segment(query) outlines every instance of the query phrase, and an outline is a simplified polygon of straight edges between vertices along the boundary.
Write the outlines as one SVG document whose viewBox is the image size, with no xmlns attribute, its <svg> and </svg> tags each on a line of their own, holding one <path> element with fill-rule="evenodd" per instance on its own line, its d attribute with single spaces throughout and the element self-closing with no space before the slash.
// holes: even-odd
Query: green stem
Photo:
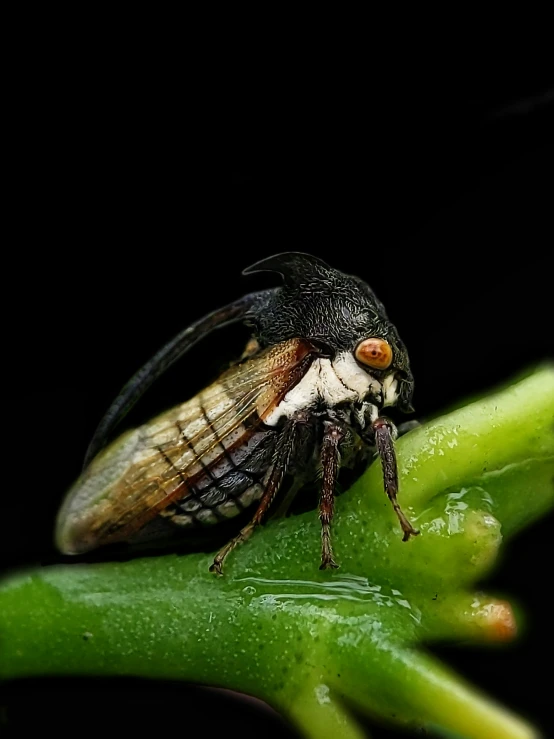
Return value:
<svg viewBox="0 0 554 739">
<path fill-rule="evenodd" d="M 309 739 L 323 739 L 327 737 L 334 739 L 363 739 L 368 735 L 357 725 L 355 721 L 330 692 L 328 687 L 322 683 L 318 685 L 309 685 L 288 708 L 289 715 Z"/>
<path fill-rule="evenodd" d="M 529 739 L 536 736 L 534 729 L 520 719 L 477 692 L 429 656 L 412 650 L 390 648 L 381 653 L 380 676 L 372 675 L 361 650 L 347 650 L 342 656 L 343 663 L 348 665 L 349 683 L 344 687 L 350 700 L 355 702 L 362 709 L 389 719 L 401 717 L 408 725 L 434 727 L 443 732 L 453 732 L 469 739 Z"/>
<path fill-rule="evenodd" d="M 453 486 L 528 460 L 552 456 L 554 429 L 554 366 L 548 365 L 519 383 L 434 420 L 406 435 L 397 444 L 399 470 L 401 480 L 402 500 L 409 506 L 420 507 L 439 493 Z M 354 489 L 378 489 L 380 485 L 379 468 L 374 464 L 357 483 Z"/>
</svg>

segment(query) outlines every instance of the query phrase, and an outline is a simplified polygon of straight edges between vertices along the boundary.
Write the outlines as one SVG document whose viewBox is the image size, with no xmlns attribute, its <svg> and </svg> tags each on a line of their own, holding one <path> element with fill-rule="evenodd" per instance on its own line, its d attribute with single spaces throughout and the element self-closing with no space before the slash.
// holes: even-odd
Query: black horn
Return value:
<svg viewBox="0 0 554 739">
<path fill-rule="evenodd" d="M 320 258 L 301 252 L 286 252 L 263 259 L 243 270 L 243 275 L 264 271 L 272 271 L 281 274 L 286 285 L 292 287 L 307 281 L 311 282 L 323 280 L 327 280 L 334 270 L 330 267 Z"/>
</svg>

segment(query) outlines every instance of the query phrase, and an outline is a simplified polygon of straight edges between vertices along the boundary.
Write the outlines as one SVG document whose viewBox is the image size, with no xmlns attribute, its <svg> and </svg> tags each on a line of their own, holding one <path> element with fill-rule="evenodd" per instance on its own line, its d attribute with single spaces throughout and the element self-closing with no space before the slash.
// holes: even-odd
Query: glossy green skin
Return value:
<svg viewBox="0 0 554 739">
<path fill-rule="evenodd" d="M 475 692 L 415 645 L 424 640 L 447 638 L 506 639 L 512 632 L 509 607 L 472 592 L 471 585 L 491 568 L 502 540 L 554 506 L 554 367 L 548 366 L 512 386 L 426 424 L 397 441 L 401 503 L 422 534 L 404 544 L 397 520 L 383 491 L 380 467 L 375 463 L 346 494 L 337 499 L 333 538 L 339 571 L 319 571 L 320 525 L 315 511 L 268 524 L 227 559 L 223 578 L 209 573 L 210 555 L 163 556 L 116 563 L 51 567 L 8 579 L 0 588 L 0 677 L 58 674 L 131 675 L 182 679 L 235 689 L 258 696 L 290 716 L 309 737 L 362 737 L 340 701 L 341 695 L 373 714 L 418 726 L 426 725 L 472 737 L 533 737 L 529 727 Z"/>
</svg>

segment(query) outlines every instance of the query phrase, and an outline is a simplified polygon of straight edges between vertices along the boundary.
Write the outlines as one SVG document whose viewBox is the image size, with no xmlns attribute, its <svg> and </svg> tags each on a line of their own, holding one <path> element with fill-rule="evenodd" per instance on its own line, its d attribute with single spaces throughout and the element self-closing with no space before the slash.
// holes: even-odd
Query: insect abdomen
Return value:
<svg viewBox="0 0 554 739">
<path fill-rule="evenodd" d="M 237 515 L 262 497 L 263 491 L 263 477 L 270 463 L 274 442 L 274 432 L 265 429 L 253 432 L 242 444 L 226 449 L 224 453 L 210 469 L 187 488 L 186 494 L 182 499 L 174 501 L 159 514 L 179 526 L 191 526 L 195 524 L 208 525 L 219 523 Z"/>
<path fill-rule="evenodd" d="M 59 549 L 66 554 L 80 554 L 105 544 L 129 540 L 159 515 L 171 519 L 179 526 L 194 524 L 212 524 L 236 515 L 263 494 L 261 479 L 269 463 L 273 446 L 273 431 L 258 428 L 250 421 L 248 427 L 236 416 L 231 392 L 221 384 L 216 384 L 186 403 L 167 412 L 150 423 L 124 435 L 96 458 L 70 491 L 58 517 L 56 542 Z M 232 421 L 233 427 L 229 433 L 228 426 Z"/>
</svg>

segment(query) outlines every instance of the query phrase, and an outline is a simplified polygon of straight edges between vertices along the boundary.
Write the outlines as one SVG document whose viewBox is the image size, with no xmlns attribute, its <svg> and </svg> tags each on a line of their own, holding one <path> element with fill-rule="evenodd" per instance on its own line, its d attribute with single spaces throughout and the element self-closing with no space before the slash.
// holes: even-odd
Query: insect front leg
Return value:
<svg viewBox="0 0 554 739">
<path fill-rule="evenodd" d="M 324 433 L 321 451 L 322 481 L 319 508 L 319 516 L 322 528 L 321 533 L 322 549 L 320 569 L 337 568 L 338 566 L 334 560 L 331 541 L 330 526 L 334 512 L 334 500 L 335 490 L 340 464 L 340 453 L 339 446 L 345 435 L 342 427 L 334 421 L 324 421 Z"/>
<path fill-rule="evenodd" d="M 253 532 L 262 522 L 278 491 L 292 459 L 298 440 L 302 421 L 293 418 L 285 425 L 277 442 L 273 461 L 261 500 L 252 520 L 229 542 L 219 551 L 210 567 L 210 571 L 221 575 L 223 562 L 238 544 L 249 539 Z"/>
<path fill-rule="evenodd" d="M 395 427 L 389 419 L 382 417 L 378 417 L 373 421 L 372 426 L 375 437 L 375 444 L 381 460 L 383 473 L 385 490 L 392 504 L 398 518 L 404 534 L 403 541 L 407 541 L 409 537 L 418 535 L 419 531 L 414 528 L 402 510 L 397 500 L 398 484 L 398 477 L 396 456 L 394 446 Z"/>
</svg>

